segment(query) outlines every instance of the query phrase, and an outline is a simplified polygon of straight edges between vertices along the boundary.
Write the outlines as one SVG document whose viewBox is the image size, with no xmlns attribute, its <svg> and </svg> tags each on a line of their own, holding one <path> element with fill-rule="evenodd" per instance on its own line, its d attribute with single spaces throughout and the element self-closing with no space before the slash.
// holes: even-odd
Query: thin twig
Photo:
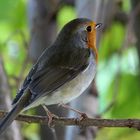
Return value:
<svg viewBox="0 0 140 140">
<path fill-rule="evenodd" d="M 83 120 L 76 118 L 70 118 L 60 117 L 58 118 L 53 118 L 52 123 L 53 125 L 66 126 L 73 126 L 71 125 L 78 126 L 83 126 L 87 127 L 88 126 L 105 127 L 121 127 L 134 128 L 138 130 L 140 130 L 140 119 L 101 119 L 87 118 L 81 119 Z M 45 116 L 39 116 L 19 115 L 16 119 L 16 120 L 21 121 L 28 123 L 33 123 L 48 124 L 48 118 L 47 120 Z M 0 118 L 4 117 L 7 113 L 8 112 L 0 111 Z"/>
</svg>

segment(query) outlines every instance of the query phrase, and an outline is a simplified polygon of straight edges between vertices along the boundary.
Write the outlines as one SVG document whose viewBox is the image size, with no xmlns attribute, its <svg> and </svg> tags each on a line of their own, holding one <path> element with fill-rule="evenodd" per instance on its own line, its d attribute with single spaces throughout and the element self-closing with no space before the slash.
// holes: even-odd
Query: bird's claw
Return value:
<svg viewBox="0 0 140 140">
<path fill-rule="evenodd" d="M 59 117 L 57 115 L 53 114 L 49 114 L 47 118 L 48 120 L 48 127 L 53 128 L 54 126 L 53 121 L 54 119 L 58 119 Z"/>
<path fill-rule="evenodd" d="M 56 115 L 50 112 L 46 106 L 47 105 L 42 105 L 42 106 L 44 109 L 47 115 L 48 125 L 50 128 L 54 127 L 53 120 L 53 119 L 58 118 L 56 119 L 60 118 Z"/>
<path fill-rule="evenodd" d="M 81 113 L 80 120 L 81 121 L 87 119 L 88 117 L 86 113 Z"/>
</svg>

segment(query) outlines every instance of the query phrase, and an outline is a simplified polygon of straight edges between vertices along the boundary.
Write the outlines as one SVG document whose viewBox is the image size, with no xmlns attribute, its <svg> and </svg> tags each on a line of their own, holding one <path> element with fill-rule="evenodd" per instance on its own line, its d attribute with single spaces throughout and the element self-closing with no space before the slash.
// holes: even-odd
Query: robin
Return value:
<svg viewBox="0 0 140 140">
<path fill-rule="evenodd" d="M 76 98 L 86 90 L 92 81 L 95 75 L 97 62 L 98 60 L 98 55 L 96 45 L 96 29 L 100 27 L 101 23 L 97 24 L 91 20 L 84 18 L 78 18 L 73 20 L 66 24 L 60 32 L 55 42 L 49 47 L 44 51 L 30 71 L 24 81 L 22 86 L 17 95 L 13 101 L 13 108 L 3 119 L 0 124 L 0 134 L 9 126 L 19 113 L 26 110 L 37 106 L 42 105 L 48 114 L 50 120 L 52 116 L 48 109 L 47 111 L 46 105 L 59 104 L 65 104 Z"/>
</svg>

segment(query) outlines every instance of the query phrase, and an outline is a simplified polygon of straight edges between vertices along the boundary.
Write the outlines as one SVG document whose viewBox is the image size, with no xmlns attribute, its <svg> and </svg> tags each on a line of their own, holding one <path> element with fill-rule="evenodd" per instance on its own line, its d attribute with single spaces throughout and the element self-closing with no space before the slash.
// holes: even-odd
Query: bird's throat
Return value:
<svg viewBox="0 0 140 140">
<path fill-rule="evenodd" d="M 93 31 L 93 32 L 88 33 L 88 47 L 92 49 L 95 55 L 96 63 L 98 62 L 98 52 L 96 46 L 96 32 Z"/>
</svg>

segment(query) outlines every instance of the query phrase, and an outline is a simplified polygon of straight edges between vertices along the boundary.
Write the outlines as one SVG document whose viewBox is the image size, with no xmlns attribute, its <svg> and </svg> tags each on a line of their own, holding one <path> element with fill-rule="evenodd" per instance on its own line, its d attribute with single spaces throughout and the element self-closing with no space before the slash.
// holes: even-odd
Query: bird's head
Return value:
<svg viewBox="0 0 140 140">
<path fill-rule="evenodd" d="M 71 46 L 71 47 L 75 46 L 82 47 L 86 47 L 92 49 L 94 54 L 95 54 L 95 58 L 97 63 L 98 61 L 98 52 L 96 46 L 96 29 L 100 27 L 102 25 L 101 23 L 97 23 L 97 25 L 94 21 L 84 18 L 78 18 L 76 19 L 75 19 L 66 24 L 63 28 L 59 34 L 58 39 L 57 37 L 57 41 L 62 43 L 62 41 L 64 45 L 62 46 Z M 69 44 L 69 45 L 66 44 L 70 43 Z"/>
</svg>

